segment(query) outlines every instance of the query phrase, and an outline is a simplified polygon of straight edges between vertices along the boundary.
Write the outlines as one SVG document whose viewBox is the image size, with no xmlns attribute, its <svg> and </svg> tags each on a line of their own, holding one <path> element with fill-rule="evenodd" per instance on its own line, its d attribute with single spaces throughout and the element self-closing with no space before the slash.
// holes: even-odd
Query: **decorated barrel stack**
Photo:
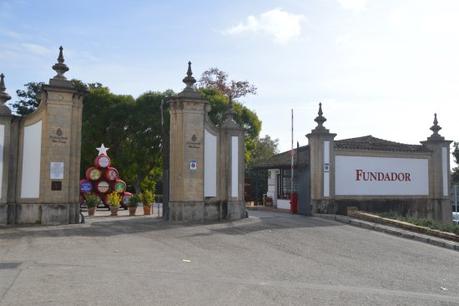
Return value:
<svg viewBox="0 0 459 306">
<path fill-rule="evenodd" d="M 120 178 L 118 170 L 111 166 L 111 161 L 107 153 L 108 148 L 106 148 L 103 143 L 98 149 L 99 154 L 94 161 L 94 165 L 87 168 L 85 172 L 85 178 L 80 180 L 80 193 L 84 199 L 88 194 L 94 194 L 98 196 L 105 205 L 108 206 L 107 201 L 107 195 L 113 192 L 120 194 L 122 198 L 122 205 L 126 207 L 132 194 L 126 191 L 126 183 Z"/>
</svg>

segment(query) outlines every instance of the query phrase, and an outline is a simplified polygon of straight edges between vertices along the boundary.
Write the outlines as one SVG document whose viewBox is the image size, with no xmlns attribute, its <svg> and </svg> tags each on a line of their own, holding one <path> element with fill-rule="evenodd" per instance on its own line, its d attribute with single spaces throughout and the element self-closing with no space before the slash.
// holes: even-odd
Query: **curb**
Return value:
<svg viewBox="0 0 459 306">
<path fill-rule="evenodd" d="M 318 214 L 314 214 L 315 217 L 336 221 L 359 227 L 384 233 L 404 238 L 418 241 L 445 248 L 456 251 L 459 251 L 459 243 L 439 238 L 402 229 L 380 224 L 356 219 L 346 216 L 338 215 Z"/>
<path fill-rule="evenodd" d="M 273 212 L 286 213 L 290 213 L 290 210 L 286 209 L 275 208 L 271 207 L 257 206 L 247 206 L 246 208 L 247 210 L 262 211 Z"/>
</svg>

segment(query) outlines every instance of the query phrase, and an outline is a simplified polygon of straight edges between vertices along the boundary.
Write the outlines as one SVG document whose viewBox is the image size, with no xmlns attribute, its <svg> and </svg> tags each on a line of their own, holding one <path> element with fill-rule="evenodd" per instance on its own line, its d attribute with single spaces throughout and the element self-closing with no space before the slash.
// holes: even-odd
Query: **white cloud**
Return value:
<svg viewBox="0 0 459 306">
<path fill-rule="evenodd" d="M 354 12 L 359 13 L 365 10 L 367 6 L 367 0 L 337 0 L 339 4 L 340 4 L 342 8 L 353 11 Z"/>
<path fill-rule="evenodd" d="M 244 33 L 254 33 L 256 34 L 261 33 L 272 37 L 274 41 L 281 44 L 285 44 L 296 38 L 300 37 L 302 28 L 301 24 L 305 19 L 304 15 L 294 14 L 278 9 L 275 9 L 262 13 L 257 16 L 249 15 L 246 21 L 241 23 L 226 30 L 225 33 L 234 35 Z"/>
<path fill-rule="evenodd" d="M 50 49 L 40 45 L 32 43 L 22 43 L 21 46 L 25 49 L 31 53 L 35 55 L 40 55 L 38 56 L 47 55 L 50 51 Z"/>
</svg>

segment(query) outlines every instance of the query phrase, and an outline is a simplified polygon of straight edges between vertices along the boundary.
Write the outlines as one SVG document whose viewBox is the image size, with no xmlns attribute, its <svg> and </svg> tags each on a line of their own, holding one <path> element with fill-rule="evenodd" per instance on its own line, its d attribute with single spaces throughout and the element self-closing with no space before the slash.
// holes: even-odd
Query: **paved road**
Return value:
<svg viewBox="0 0 459 306">
<path fill-rule="evenodd" d="M 89 224 L 51 227 L 0 228 L 0 305 L 248 305 L 459 305 L 459 256 L 457 252 L 331 221 L 279 213 L 252 211 L 250 218 L 232 223 L 186 226 L 170 225 L 151 217 L 103 217 L 90 219 Z"/>
</svg>

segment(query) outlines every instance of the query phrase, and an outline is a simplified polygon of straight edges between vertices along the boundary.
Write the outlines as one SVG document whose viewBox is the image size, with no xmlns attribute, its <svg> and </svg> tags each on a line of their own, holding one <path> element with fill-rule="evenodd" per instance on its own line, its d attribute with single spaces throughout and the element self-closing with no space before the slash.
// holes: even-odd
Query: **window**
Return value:
<svg viewBox="0 0 459 306">
<path fill-rule="evenodd" d="M 277 195 L 278 199 L 288 199 L 290 198 L 291 188 L 291 169 L 280 169 L 280 173 L 277 176 Z M 293 193 L 297 190 L 295 173 L 294 172 Z"/>
</svg>

